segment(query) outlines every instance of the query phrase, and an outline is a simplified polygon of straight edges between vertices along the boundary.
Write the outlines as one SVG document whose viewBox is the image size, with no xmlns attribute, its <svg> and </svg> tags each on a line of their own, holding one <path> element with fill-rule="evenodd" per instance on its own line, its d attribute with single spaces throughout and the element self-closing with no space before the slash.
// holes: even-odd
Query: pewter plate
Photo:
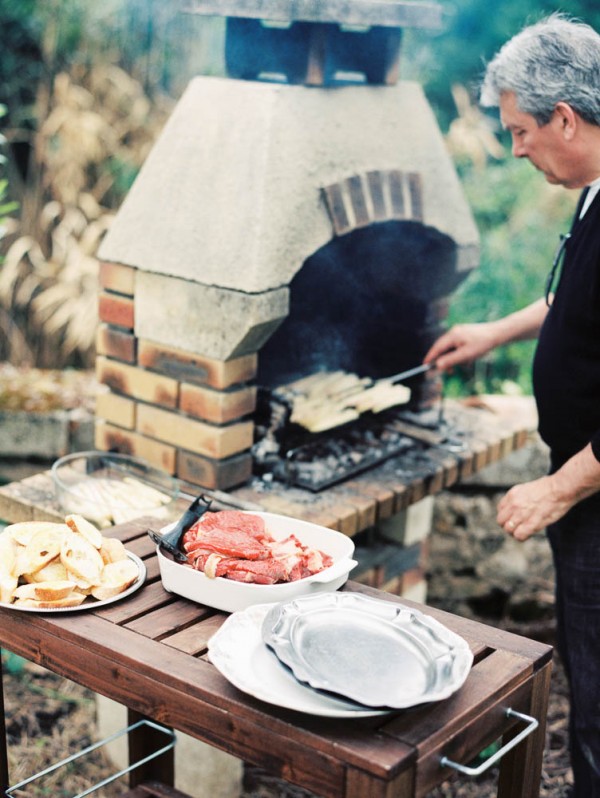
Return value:
<svg viewBox="0 0 600 798">
<path fill-rule="evenodd" d="M 209 659 L 221 674 L 235 687 L 248 695 L 275 706 L 320 717 L 350 719 L 376 716 L 389 713 L 389 710 L 373 709 L 330 694 L 322 693 L 298 681 L 293 674 L 264 643 L 261 634 L 261 629 L 265 616 L 274 604 L 255 604 L 243 610 L 232 613 L 208 642 Z"/>
<path fill-rule="evenodd" d="M 281 661 L 290 668 L 297 679 L 313 688 L 342 696 L 365 706 L 399 709 L 447 698 L 462 686 L 471 668 L 473 657 L 467 642 L 428 615 L 400 604 L 351 593 L 330 593 L 301 598 L 274 606 L 266 615 L 262 628 L 263 639 Z"/>
</svg>

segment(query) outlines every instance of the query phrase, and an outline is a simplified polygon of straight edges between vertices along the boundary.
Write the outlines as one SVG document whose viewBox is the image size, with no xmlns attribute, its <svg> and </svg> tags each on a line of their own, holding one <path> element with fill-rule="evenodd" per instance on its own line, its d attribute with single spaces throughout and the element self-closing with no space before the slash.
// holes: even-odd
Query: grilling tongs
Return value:
<svg viewBox="0 0 600 798">
<path fill-rule="evenodd" d="M 211 500 L 207 499 L 203 496 L 198 496 L 190 505 L 180 518 L 166 534 L 160 534 L 153 529 L 148 529 L 147 533 L 156 544 L 170 553 L 178 562 L 186 562 L 187 558 L 180 548 L 180 541 L 185 533 L 209 508 L 211 504 Z"/>
<path fill-rule="evenodd" d="M 387 382 L 392 384 L 406 380 L 414 376 L 416 376 L 429 370 L 436 367 L 435 361 L 427 364 L 423 364 L 404 371 L 392 376 L 383 378 L 376 382 Z"/>
</svg>

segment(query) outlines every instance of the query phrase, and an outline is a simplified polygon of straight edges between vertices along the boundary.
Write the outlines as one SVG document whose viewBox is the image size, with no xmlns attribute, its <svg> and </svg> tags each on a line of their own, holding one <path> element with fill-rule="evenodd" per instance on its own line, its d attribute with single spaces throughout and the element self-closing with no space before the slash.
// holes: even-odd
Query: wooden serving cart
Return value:
<svg viewBox="0 0 600 798">
<path fill-rule="evenodd" d="M 356 719 L 314 717 L 266 704 L 235 689 L 207 659 L 207 642 L 228 615 L 167 593 L 161 585 L 155 548 L 145 530 L 157 521 L 148 517 L 105 531 L 118 537 L 147 565 L 147 582 L 133 594 L 114 604 L 85 612 L 38 614 L 0 607 L 0 646 L 126 706 L 129 711 L 129 758 L 136 766 L 129 772 L 130 798 L 187 798 L 171 787 L 174 777 L 173 748 L 164 741 L 173 728 L 266 769 L 291 782 L 326 798 L 411 798 L 424 795 L 458 769 L 470 775 L 481 771 L 465 766 L 485 747 L 502 737 L 504 747 L 494 758 L 499 761 L 498 794 L 501 798 L 534 798 L 539 792 L 552 654 L 550 646 L 429 608 L 425 611 L 467 640 L 474 654 L 474 664 L 465 684 L 450 699 L 405 711 Z M 6 745 L 0 745 L 0 792 L 11 794 Z M 349 582 L 344 590 L 358 591 L 390 601 L 401 601 L 397 597 Z M 6 741 L 5 720 L 1 711 L 0 739 Z"/>
</svg>

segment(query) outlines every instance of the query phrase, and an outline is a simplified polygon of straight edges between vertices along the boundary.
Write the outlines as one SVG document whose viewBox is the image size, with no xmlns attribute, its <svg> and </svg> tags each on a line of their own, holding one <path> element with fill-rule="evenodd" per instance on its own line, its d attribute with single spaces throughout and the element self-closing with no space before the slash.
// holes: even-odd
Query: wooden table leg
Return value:
<svg viewBox="0 0 600 798">
<path fill-rule="evenodd" d="M 8 743 L 6 731 L 5 706 L 4 699 L 3 665 L 0 650 L 0 794 L 4 795 L 10 786 L 9 781 L 8 750 Z"/>
<path fill-rule="evenodd" d="M 411 767 L 401 773 L 393 779 L 387 782 L 376 779 L 362 771 L 348 768 L 344 794 L 344 798 L 415 798 L 415 769 Z"/>
<path fill-rule="evenodd" d="M 500 769 L 497 798 L 538 798 L 539 794 L 543 756 L 552 662 L 549 662 L 534 675 L 529 714 L 539 719 L 539 725 L 535 732 L 509 752 L 502 760 Z"/>
<path fill-rule="evenodd" d="M 170 750 L 131 771 L 129 775 L 129 783 L 132 788 L 149 781 L 157 781 L 168 786 L 173 786 L 175 773 L 174 758 L 174 748 Z M 168 740 L 165 734 L 149 726 L 142 726 L 128 734 L 129 749 L 129 761 L 130 765 L 161 749 L 167 744 Z M 141 720 L 148 720 L 147 717 L 128 708 L 128 725 L 132 725 Z"/>
</svg>

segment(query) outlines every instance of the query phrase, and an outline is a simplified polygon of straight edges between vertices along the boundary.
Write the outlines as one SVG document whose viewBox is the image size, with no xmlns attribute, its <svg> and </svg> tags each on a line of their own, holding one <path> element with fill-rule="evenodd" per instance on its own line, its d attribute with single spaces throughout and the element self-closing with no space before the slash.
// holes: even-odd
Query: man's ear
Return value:
<svg viewBox="0 0 600 798">
<path fill-rule="evenodd" d="M 575 134 L 577 126 L 577 115 L 573 108 L 568 103 L 561 101 L 556 104 L 554 112 L 559 122 L 561 129 L 566 140 L 571 140 Z"/>
</svg>

